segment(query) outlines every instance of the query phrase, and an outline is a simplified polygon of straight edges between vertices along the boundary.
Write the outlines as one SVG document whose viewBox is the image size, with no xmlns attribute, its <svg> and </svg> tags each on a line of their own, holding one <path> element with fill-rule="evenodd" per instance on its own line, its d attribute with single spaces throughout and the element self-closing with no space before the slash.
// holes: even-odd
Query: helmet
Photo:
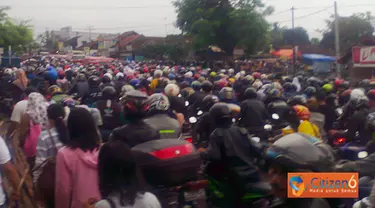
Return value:
<svg viewBox="0 0 375 208">
<path fill-rule="evenodd" d="M 253 79 L 260 79 L 261 78 L 261 74 L 259 72 L 255 72 L 251 75 L 255 78 Z"/>
<path fill-rule="evenodd" d="M 116 89 L 112 86 L 106 86 L 108 87 L 104 87 L 104 89 L 102 91 L 102 98 L 106 100 L 113 100 L 115 99 L 117 94 Z"/>
<path fill-rule="evenodd" d="M 189 72 L 186 72 L 184 76 L 186 78 L 192 78 L 193 74 L 190 70 Z"/>
<path fill-rule="evenodd" d="M 179 85 L 173 84 L 168 84 L 164 89 L 164 93 L 168 96 L 177 96 L 179 94 L 180 90 L 181 89 L 177 86 Z"/>
<path fill-rule="evenodd" d="M 155 77 L 159 77 L 163 75 L 163 72 L 160 70 L 158 69 L 154 71 L 154 75 Z"/>
<path fill-rule="evenodd" d="M 337 88 L 342 89 L 349 89 L 350 85 L 351 84 L 347 81 L 345 81 L 341 82 L 341 83 L 337 85 Z"/>
<path fill-rule="evenodd" d="M 262 79 L 266 79 L 267 77 L 267 75 L 265 74 L 261 74 L 260 78 Z"/>
<path fill-rule="evenodd" d="M 47 91 L 47 94 L 51 96 L 53 96 L 57 94 L 62 93 L 62 91 L 60 87 L 56 85 L 53 85 L 49 87 Z"/>
<path fill-rule="evenodd" d="M 65 77 L 65 73 L 64 70 L 60 69 L 59 71 L 58 69 L 58 77 L 63 78 Z"/>
<path fill-rule="evenodd" d="M 117 79 L 124 78 L 125 75 L 121 72 L 118 72 L 116 75 L 116 77 Z"/>
<path fill-rule="evenodd" d="M 233 74 L 234 73 L 234 69 L 232 68 L 231 67 L 228 71 L 229 74 Z"/>
<path fill-rule="evenodd" d="M 304 96 L 300 95 L 295 95 L 297 96 L 294 96 L 287 101 L 288 105 L 292 106 L 299 105 L 304 105 L 304 107 L 307 103 L 307 99 Z"/>
<path fill-rule="evenodd" d="M 370 81 L 371 80 L 365 79 L 359 82 L 359 87 L 364 88 L 365 88 L 369 87 Z"/>
<path fill-rule="evenodd" d="M 312 86 L 307 87 L 304 91 L 304 94 L 308 97 L 314 96 L 316 92 L 316 88 Z"/>
<path fill-rule="evenodd" d="M 350 100 L 356 100 L 360 98 L 365 96 L 365 94 L 364 90 L 360 88 L 355 88 L 357 89 L 353 89 L 350 94 Z"/>
<path fill-rule="evenodd" d="M 220 102 L 215 104 L 210 108 L 209 112 L 212 117 L 214 122 L 217 123 L 226 123 L 230 121 L 231 123 L 231 121 L 234 116 L 234 114 L 237 114 L 240 110 L 239 106 L 231 104 L 223 103 Z"/>
<path fill-rule="evenodd" d="M 255 80 L 253 84 L 252 85 L 253 88 L 258 89 L 262 87 L 263 85 L 263 83 L 259 80 Z"/>
<path fill-rule="evenodd" d="M 275 97 L 280 97 L 281 95 L 281 94 L 280 90 L 276 89 L 270 89 L 267 94 L 270 96 Z"/>
<path fill-rule="evenodd" d="M 133 86 L 129 85 L 124 85 L 121 89 L 121 94 L 122 96 L 126 94 L 128 92 L 135 90 Z"/>
<path fill-rule="evenodd" d="M 65 107 L 74 107 L 76 105 L 76 101 L 70 97 L 65 97 L 67 98 L 63 98 L 61 102 L 61 104 Z"/>
<path fill-rule="evenodd" d="M 215 72 L 211 72 L 210 75 L 212 77 L 216 77 L 217 73 Z"/>
<path fill-rule="evenodd" d="M 294 106 L 293 107 L 293 108 L 300 120 L 309 120 L 311 115 L 310 111 L 306 106 L 300 105 L 296 105 Z"/>
<path fill-rule="evenodd" d="M 368 86 L 369 88 L 374 89 L 375 89 L 375 81 L 371 81 Z"/>
<path fill-rule="evenodd" d="M 76 78 L 78 82 L 79 81 L 86 81 L 86 77 L 85 74 L 81 73 L 79 73 Z"/>
<path fill-rule="evenodd" d="M 213 85 L 210 81 L 205 80 L 205 81 L 202 82 L 201 87 L 204 92 L 208 92 L 207 93 L 212 91 Z"/>
<path fill-rule="evenodd" d="M 375 130 L 375 117 L 373 113 L 372 113 L 367 116 L 366 125 L 367 129 L 371 131 L 372 132 L 374 132 Z"/>
<path fill-rule="evenodd" d="M 247 99 L 255 99 L 259 96 L 258 95 L 255 89 L 251 87 L 249 88 L 247 88 L 244 93 L 244 98 Z"/>
<path fill-rule="evenodd" d="M 254 77 L 250 75 L 248 75 L 244 78 L 247 80 L 251 83 L 255 82 L 254 81 Z"/>
<path fill-rule="evenodd" d="M 4 74 L 9 75 L 13 74 L 12 73 L 12 69 L 8 68 L 4 70 Z"/>
<path fill-rule="evenodd" d="M 285 77 L 283 80 L 285 83 L 290 82 L 290 83 L 294 81 L 293 80 L 291 77 Z"/>
<path fill-rule="evenodd" d="M 219 93 L 219 96 L 221 100 L 232 100 L 233 98 L 233 89 L 229 87 L 225 87 L 221 89 Z"/>
<path fill-rule="evenodd" d="M 141 119 L 144 117 L 149 109 L 149 105 L 147 102 L 148 97 L 146 93 L 136 90 L 131 90 L 133 91 L 126 92 L 124 96 L 121 98 L 121 102 L 123 106 L 125 115 L 128 117 L 130 116 L 131 117 Z"/>
<path fill-rule="evenodd" d="M 367 97 L 371 100 L 375 100 L 375 89 L 371 89 L 373 90 L 369 90 L 367 94 Z"/>
<path fill-rule="evenodd" d="M 369 102 L 368 98 L 364 95 L 360 95 L 362 96 L 355 97 L 354 99 L 350 98 L 349 105 L 353 107 L 354 108 L 359 109 L 369 107 Z"/>
<path fill-rule="evenodd" d="M 330 84 L 326 84 L 324 85 L 323 85 L 322 89 L 327 93 L 328 93 L 332 92 L 333 88 L 334 87 Z"/>
<path fill-rule="evenodd" d="M 151 95 L 148 100 L 149 106 L 150 106 L 149 110 L 150 112 L 159 111 L 168 111 L 170 107 L 170 104 L 168 98 L 164 95 L 160 93 L 156 93 L 152 95 Z"/>
<path fill-rule="evenodd" d="M 192 95 L 195 93 L 194 89 L 190 88 L 192 87 L 188 87 L 181 90 L 181 96 L 186 99 L 187 99 Z"/>
<path fill-rule="evenodd" d="M 171 73 L 170 74 L 169 72 L 168 77 L 170 80 L 175 80 L 176 76 L 175 74 Z"/>
<path fill-rule="evenodd" d="M 311 137 L 305 134 L 297 133 L 293 133 L 287 135 L 280 138 L 269 147 L 266 152 L 266 156 L 268 160 L 274 163 L 286 168 L 291 171 L 306 170 L 310 169 L 310 170 L 318 172 L 330 172 L 334 164 L 335 159 L 332 148 L 327 145 L 322 143 L 321 140 Z"/>
<path fill-rule="evenodd" d="M 140 81 L 137 79 L 133 79 L 128 83 L 135 88 L 139 87 Z"/>
<path fill-rule="evenodd" d="M 297 86 L 293 84 L 290 82 L 285 82 L 283 86 L 284 92 L 289 93 L 293 93 L 297 92 Z"/>
<path fill-rule="evenodd" d="M 313 86 L 317 87 L 322 85 L 322 81 L 319 79 L 315 77 L 309 77 L 311 78 L 307 79 L 307 83 L 309 86 Z"/>
<path fill-rule="evenodd" d="M 88 82 L 90 86 L 91 87 L 95 86 L 99 86 L 101 81 L 99 77 L 94 75 L 93 75 L 89 77 Z"/>
<path fill-rule="evenodd" d="M 194 90 L 196 91 L 200 91 L 201 87 L 202 83 L 201 85 L 201 82 L 197 81 L 193 81 L 191 85 Z"/>
<path fill-rule="evenodd" d="M 219 102 L 219 98 L 217 96 L 213 95 L 209 95 L 205 96 L 202 102 L 202 107 L 201 105 L 202 110 L 206 112 L 210 110 L 211 107 L 215 104 Z"/>
<path fill-rule="evenodd" d="M 352 91 L 353 90 L 350 89 L 346 90 L 339 95 L 339 104 L 342 106 L 346 104 L 350 99 L 350 96 Z"/>
</svg>

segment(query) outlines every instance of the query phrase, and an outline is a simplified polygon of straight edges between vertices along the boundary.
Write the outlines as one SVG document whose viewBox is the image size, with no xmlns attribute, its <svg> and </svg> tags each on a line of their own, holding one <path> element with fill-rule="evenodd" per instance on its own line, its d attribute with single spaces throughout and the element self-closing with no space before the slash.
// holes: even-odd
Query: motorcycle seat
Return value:
<svg viewBox="0 0 375 208">
<path fill-rule="evenodd" d="M 257 183 L 252 183 L 246 184 L 245 189 L 248 193 L 254 193 L 263 195 L 267 195 L 271 193 L 272 189 L 271 185 L 269 183 L 265 182 L 255 182 Z"/>
</svg>

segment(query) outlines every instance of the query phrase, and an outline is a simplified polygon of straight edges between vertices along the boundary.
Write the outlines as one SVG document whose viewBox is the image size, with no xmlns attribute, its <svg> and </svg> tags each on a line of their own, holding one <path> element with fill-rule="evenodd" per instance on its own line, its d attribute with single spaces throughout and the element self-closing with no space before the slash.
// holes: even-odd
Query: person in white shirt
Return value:
<svg viewBox="0 0 375 208">
<path fill-rule="evenodd" d="M 11 135 L 21 122 L 21 119 L 24 114 L 25 114 L 28 102 L 28 100 L 26 99 L 24 100 L 20 101 L 14 106 L 11 117 L 10 119 L 11 123 L 8 129 L 6 138 L 9 138 L 10 134 Z M 37 90 L 35 88 L 29 87 L 25 89 L 25 97 L 27 98 L 29 94 L 30 94 L 33 92 L 37 92 Z"/>
<path fill-rule="evenodd" d="M 20 196 L 20 193 L 17 193 L 17 189 L 20 182 L 20 179 L 17 172 L 14 167 L 10 160 L 11 160 L 11 156 L 8 148 L 5 142 L 1 136 L 0 139 L 0 166 L 3 171 L 2 171 L 11 183 L 12 189 L 14 192 L 12 193 L 12 197 L 14 200 L 18 200 Z M 4 208 L 7 207 L 6 204 L 6 198 L 2 184 L 2 178 L 0 174 L 0 208 Z"/>
</svg>

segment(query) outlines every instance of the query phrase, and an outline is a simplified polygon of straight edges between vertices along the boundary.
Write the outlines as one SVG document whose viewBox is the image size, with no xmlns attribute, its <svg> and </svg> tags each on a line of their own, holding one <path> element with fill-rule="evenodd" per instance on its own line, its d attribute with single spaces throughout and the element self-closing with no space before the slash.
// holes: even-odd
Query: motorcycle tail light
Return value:
<svg viewBox="0 0 375 208">
<path fill-rule="evenodd" d="M 190 137 L 188 138 L 184 139 L 190 143 L 194 142 L 192 141 L 194 140 Z"/>
<path fill-rule="evenodd" d="M 189 143 L 190 144 L 185 144 L 183 145 L 170 147 L 163 149 L 155 151 L 148 153 L 162 160 L 166 160 L 168 159 L 175 158 L 191 154 L 192 152 L 193 154 L 194 149 L 193 145 Z"/>
<path fill-rule="evenodd" d="M 345 143 L 346 141 L 346 139 L 344 138 L 337 138 L 334 142 L 335 145 L 341 145 Z"/>
</svg>

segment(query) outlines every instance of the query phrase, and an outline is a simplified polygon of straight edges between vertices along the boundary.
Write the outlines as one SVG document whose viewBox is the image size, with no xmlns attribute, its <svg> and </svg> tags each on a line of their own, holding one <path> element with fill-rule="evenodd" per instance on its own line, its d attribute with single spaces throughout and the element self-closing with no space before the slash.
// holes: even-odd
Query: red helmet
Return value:
<svg viewBox="0 0 375 208">
<path fill-rule="evenodd" d="M 309 120 L 311 115 L 311 114 L 308 108 L 304 106 L 300 105 L 297 105 L 293 106 L 293 108 L 300 120 Z"/>
<path fill-rule="evenodd" d="M 373 90 L 369 90 L 367 94 L 368 98 L 373 101 L 375 100 L 375 89 L 371 89 Z"/>
<path fill-rule="evenodd" d="M 260 79 L 261 77 L 261 73 L 257 72 L 255 72 L 251 75 L 255 78 L 253 79 Z"/>
<path fill-rule="evenodd" d="M 59 70 L 58 71 L 58 76 L 61 77 L 65 77 L 65 71 L 61 69 Z"/>
<path fill-rule="evenodd" d="M 71 67 L 69 65 L 65 65 L 64 68 L 65 71 L 67 69 Z"/>
<path fill-rule="evenodd" d="M 341 84 L 344 80 L 340 79 L 336 79 L 335 82 L 335 86 L 337 86 Z"/>
</svg>

